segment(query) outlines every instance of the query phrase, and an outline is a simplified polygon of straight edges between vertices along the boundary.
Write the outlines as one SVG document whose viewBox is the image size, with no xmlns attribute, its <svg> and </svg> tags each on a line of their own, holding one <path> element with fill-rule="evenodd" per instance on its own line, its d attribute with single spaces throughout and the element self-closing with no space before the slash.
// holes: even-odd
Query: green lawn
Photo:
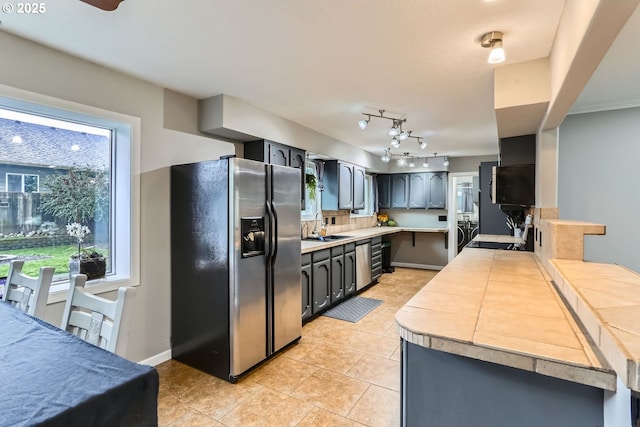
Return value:
<svg viewBox="0 0 640 427">
<path fill-rule="evenodd" d="M 69 271 L 68 265 L 70 256 L 77 253 L 77 246 L 69 245 L 71 246 L 61 246 L 23 249 L 15 250 L 4 250 L 0 249 L 0 254 L 5 255 L 34 256 L 46 256 L 47 258 L 38 259 L 25 261 L 23 268 L 23 273 L 32 276 L 38 276 L 40 267 L 55 267 L 55 275 L 66 273 Z M 9 263 L 4 263 L 0 265 L 0 278 L 8 275 Z M 107 251 L 101 250 L 101 252 L 107 255 Z"/>
</svg>

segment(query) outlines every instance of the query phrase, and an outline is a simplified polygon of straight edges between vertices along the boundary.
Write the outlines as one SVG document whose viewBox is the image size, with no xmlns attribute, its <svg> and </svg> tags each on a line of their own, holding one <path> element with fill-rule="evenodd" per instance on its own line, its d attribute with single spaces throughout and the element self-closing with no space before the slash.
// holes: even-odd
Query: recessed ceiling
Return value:
<svg viewBox="0 0 640 427">
<path fill-rule="evenodd" d="M 39 16 L 21 16 L 6 13 L 2 18 L 4 30 L 200 99 L 224 93 L 335 138 L 378 154 L 387 147 L 390 139 L 385 133 L 390 121 L 374 119 L 364 132 L 356 126 L 362 112 L 377 114 L 378 109 L 386 109 L 385 114 L 407 119 L 403 127 L 428 141 L 428 147 L 422 152 L 412 138 L 397 151 L 420 156 L 435 152 L 449 156 L 497 154 L 497 133 L 493 99 L 493 66 L 487 63 L 488 50 L 481 47 L 479 40 L 483 33 L 494 30 L 503 32 L 507 64 L 549 56 L 564 4 L 561 0 L 514 1 L 506 0 L 409 0 L 379 1 L 363 0 L 319 1 L 245 0 L 241 1 L 193 0 L 186 2 L 164 2 L 124 1 L 115 11 L 105 12 L 80 1 L 69 0 L 47 4 L 46 13 Z"/>
</svg>

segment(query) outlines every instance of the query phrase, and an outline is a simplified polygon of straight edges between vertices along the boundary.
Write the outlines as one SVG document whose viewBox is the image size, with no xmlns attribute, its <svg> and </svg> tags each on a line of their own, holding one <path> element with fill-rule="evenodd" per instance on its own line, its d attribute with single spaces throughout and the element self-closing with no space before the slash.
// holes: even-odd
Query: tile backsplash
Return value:
<svg viewBox="0 0 640 427">
<path fill-rule="evenodd" d="M 318 231 L 323 223 L 327 223 L 328 227 L 327 234 L 334 234 L 362 228 L 368 228 L 376 225 L 376 216 L 351 216 L 350 212 L 346 210 L 330 211 L 324 210 L 326 211 L 322 211 L 322 217 L 319 216 L 317 223 Z M 317 221 L 311 220 L 310 221 L 301 221 L 301 229 L 302 237 L 307 237 L 314 229 Z"/>
</svg>

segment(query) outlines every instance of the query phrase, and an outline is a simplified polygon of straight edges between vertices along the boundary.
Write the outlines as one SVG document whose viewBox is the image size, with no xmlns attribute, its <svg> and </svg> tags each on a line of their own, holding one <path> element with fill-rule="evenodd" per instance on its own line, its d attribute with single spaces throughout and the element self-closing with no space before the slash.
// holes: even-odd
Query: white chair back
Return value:
<svg viewBox="0 0 640 427">
<path fill-rule="evenodd" d="M 131 287 L 119 287 L 116 301 L 111 300 L 89 293 L 84 286 L 88 277 L 83 274 L 77 274 L 72 276 L 69 290 L 61 324 L 61 328 L 92 344 L 117 354 L 124 355 L 128 336 L 128 327 L 136 289 Z"/>
<path fill-rule="evenodd" d="M 9 270 L 1 300 L 6 302 L 20 309 L 30 315 L 41 318 L 44 316 L 50 287 L 55 269 L 54 267 L 42 267 L 40 268 L 38 277 L 31 277 L 21 272 L 25 261 L 12 260 L 10 264 Z"/>
</svg>

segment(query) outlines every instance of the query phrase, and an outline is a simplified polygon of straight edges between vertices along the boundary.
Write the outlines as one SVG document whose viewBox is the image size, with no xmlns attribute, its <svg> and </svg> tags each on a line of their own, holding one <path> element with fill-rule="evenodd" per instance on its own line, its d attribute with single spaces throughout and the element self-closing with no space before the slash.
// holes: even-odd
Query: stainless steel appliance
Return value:
<svg viewBox="0 0 640 427">
<path fill-rule="evenodd" d="M 357 291 L 370 284 L 372 280 L 371 263 L 371 241 L 362 241 L 356 243 L 356 291 Z"/>
<path fill-rule="evenodd" d="M 174 166 L 171 171 L 172 319 L 172 358 L 234 383 L 241 374 L 301 337 L 300 232 L 300 170 L 238 158 L 228 158 L 214 161 Z"/>
</svg>

